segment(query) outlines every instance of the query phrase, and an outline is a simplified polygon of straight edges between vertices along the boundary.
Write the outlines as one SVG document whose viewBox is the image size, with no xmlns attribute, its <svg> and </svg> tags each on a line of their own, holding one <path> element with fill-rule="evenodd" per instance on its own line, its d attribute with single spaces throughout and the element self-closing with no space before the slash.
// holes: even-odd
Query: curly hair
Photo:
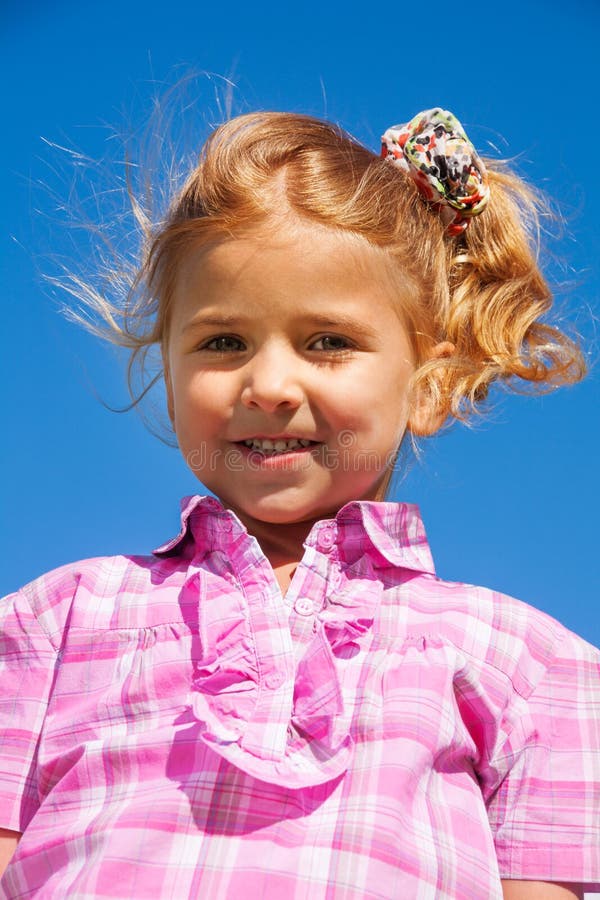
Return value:
<svg viewBox="0 0 600 900">
<path fill-rule="evenodd" d="M 129 375 L 152 346 L 165 346 L 174 283 L 182 256 L 193 246 L 268 224 L 283 201 L 291 217 L 354 234 L 383 251 L 402 279 L 413 287 L 407 309 L 406 291 L 398 292 L 413 340 L 417 365 L 413 383 L 428 395 L 441 421 L 451 418 L 464 420 L 481 409 L 493 382 L 518 390 L 526 384 L 541 392 L 580 380 L 585 373 L 585 360 L 576 342 L 544 319 L 552 305 L 552 295 L 536 261 L 541 202 L 536 193 L 502 163 L 486 158 L 491 194 L 489 206 L 462 235 L 452 237 L 422 199 L 410 177 L 375 154 L 337 125 L 304 114 L 262 112 L 239 115 L 214 130 L 202 149 L 198 163 L 172 201 L 164 222 L 148 229 L 143 258 L 123 306 L 117 309 L 97 294 L 86 298 L 104 323 L 92 329 L 131 351 Z M 456 350 L 445 359 L 430 359 L 431 347 L 448 340 Z"/>
</svg>

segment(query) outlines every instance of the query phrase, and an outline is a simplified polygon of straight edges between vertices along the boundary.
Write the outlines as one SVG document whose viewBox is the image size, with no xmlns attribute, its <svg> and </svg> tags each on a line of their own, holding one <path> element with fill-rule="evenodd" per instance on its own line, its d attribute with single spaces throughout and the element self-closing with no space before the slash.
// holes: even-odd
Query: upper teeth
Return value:
<svg viewBox="0 0 600 900">
<path fill-rule="evenodd" d="M 249 448 L 259 451 L 266 451 L 283 452 L 295 449 L 299 447 L 307 447 L 312 443 L 308 440 L 302 439 L 277 440 L 252 438 L 245 440 L 244 443 Z"/>
</svg>

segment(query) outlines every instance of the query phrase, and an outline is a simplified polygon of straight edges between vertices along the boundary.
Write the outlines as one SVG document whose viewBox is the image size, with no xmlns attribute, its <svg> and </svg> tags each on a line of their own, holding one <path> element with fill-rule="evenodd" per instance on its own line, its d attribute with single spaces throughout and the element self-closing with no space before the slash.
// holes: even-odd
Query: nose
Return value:
<svg viewBox="0 0 600 900">
<path fill-rule="evenodd" d="M 291 349 L 270 346 L 256 353 L 246 367 L 245 380 L 241 394 L 241 401 L 246 407 L 260 409 L 270 413 L 279 410 L 292 410 L 298 408 L 304 400 L 304 393 L 300 376 L 300 362 Z"/>
</svg>

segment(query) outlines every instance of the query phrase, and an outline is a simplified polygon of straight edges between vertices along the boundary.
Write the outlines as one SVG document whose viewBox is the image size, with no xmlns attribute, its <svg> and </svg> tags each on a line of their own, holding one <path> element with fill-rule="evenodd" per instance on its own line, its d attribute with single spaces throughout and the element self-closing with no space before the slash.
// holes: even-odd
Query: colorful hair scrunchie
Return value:
<svg viewBox="0 0 600 900">
<path fill-rule="evenodd" d="M 411 176 L 423 197 L 437 208 L 449 234 L 458 235 L 466 229 L 470 218 L 482 212 L 489 200 L 489 186 L 485 166 L 467 137 L 461 124 L 453 114 L 438 107 L 418 114 L 406 124 L 391 127 L 383 134 L 381 156 L 399 166 Z"/>
</svg>

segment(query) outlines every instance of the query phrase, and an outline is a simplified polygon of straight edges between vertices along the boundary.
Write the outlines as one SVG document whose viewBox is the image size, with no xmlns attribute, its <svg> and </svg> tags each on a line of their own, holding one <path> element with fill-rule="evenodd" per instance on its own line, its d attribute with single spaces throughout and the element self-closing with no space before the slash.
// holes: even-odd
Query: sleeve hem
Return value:
<svg viewBox="0 0 600 900">
<path fill-rule="evenodd" d="M 512 845 L 505 849 L 497 846 L 496 850 L 499 870 L 501 879 L 515 879 L 570 883 L 582 885 L 587 892 L 600 891 L 600 851 L 593 847 L 586 852 L 586 847 L 546 847 L 533 846 L 517 847 Z"/>
<path fill-rule="evenodd" d="M 28 809 L 21 798 L 17 796 L 0 792 L 0 807 L 2 810 L 0 817 L 0 828 L 11 830 L 21 834 L 25 832 L 26 824 L 32 817 L 32 810 Z"/>
</svg>

